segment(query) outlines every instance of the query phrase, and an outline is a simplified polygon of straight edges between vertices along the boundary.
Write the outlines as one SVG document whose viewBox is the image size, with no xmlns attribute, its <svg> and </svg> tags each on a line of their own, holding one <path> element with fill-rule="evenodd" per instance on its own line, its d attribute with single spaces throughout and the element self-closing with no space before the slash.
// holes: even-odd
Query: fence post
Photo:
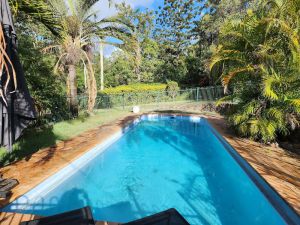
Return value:
<svg viewBox="0 0 300 225">
<path fill-rule="evenodd" d="M 199 87 L 197 87 L 196 92 L 196 101 L 199 101 Z"/>
<path fill-rule="evenodd" d="M 122 100 L 123 110 L 125 110 L 125 93 L 123 93 L 122 96 Z"/>
</svg>

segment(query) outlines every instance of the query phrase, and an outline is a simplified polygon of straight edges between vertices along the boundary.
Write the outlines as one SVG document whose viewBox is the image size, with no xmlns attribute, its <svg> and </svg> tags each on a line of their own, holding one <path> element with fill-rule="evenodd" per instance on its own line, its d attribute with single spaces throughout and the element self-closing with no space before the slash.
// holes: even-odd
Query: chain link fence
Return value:
<svg viewBox="0 0 300 225">
<path fill-rule="evenodd" d="M 214 86 L 212 87 L 203 87 L 181 90 L 173 92 L 163 91 L 132 92 L 128 93 L 116 94 L 98 94 L 95 105 L 95 109 L 101 109 L 118 108 L 126 110 L 130 107 L 137 105 L 155 105 L 159 107 L 160 105 L 165 103 L 188 102 L 198 102 L 202 101 L 211 102 L 223 97 L 224 93 L 222 86 Z M 79 106 L 79 110 L 87 110 L 88 96 L 79 96 L 78 99 Z"/>
</svg>

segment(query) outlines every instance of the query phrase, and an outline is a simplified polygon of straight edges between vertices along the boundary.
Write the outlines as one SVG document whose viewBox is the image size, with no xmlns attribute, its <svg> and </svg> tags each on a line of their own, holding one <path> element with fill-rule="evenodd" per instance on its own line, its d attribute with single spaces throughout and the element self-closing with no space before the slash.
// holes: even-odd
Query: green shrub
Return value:
<svg viewBox="0 0 300 225">
<path fill-rule="evenodd" d="M 230 104 L 227 115 L 230 123 L 240 136 L 249 138 L 266 143 L 276 142 L 278 137 L 287 136 L 294 130 L 300 126 L 300 94 L 298 91 L 300 88 L 300 65 L 299 24 L 294 22 L 299 20 L 299 14 L 300 6 L 298 0 L 285 0 L 283 1 L 272 1 L 273 4 L 261 5 L 260 9 L 253 12 L 253 15 L 247 15 L 240 20 L 227 21 L 222 27 L 219 37 L 219 46 L 214 48 L 210 68 L 215 69 L 222 68 L 220 72 L 222 83 L 226 89 L 230 90 L 229 95 L 221 99 L 218 103 Z M 270 1 L 262 1 L 264 4 Z"/>
<path fill-rule="evenodd" d="M 68 113 L 69 111 L 67 103 L 65 88 L 65 83 L 63 78 L 58 76 L 53 73 L 53 68 L 55 64 L 55 59 L 51 56 L 43 54 L 38 46 L 35 46 L 35 39 L 29 35 L 24 35 L 28 33 L 26 32 L 19 34 L 19 46 L 18 50 L 22 66 L 23 66 L 26 81 L 31 95 L 34 100 L 36 108 L 38 112 L 38 118 L 35 122 L 35 125 L 38 126 L 50 122 L 62 120 L 68 118 Z"/>
<path fill-rule="evenodd" d="M 177 82 L 173 81 L 167 81 L 167 83 L 166 90 L 169 97 L 175 98 L 177 95 L 180 89 Z"/>
<path fill-rule="evenodd" d="M 136 83 L 138 84 L 124 85 L 123 85 L 111 88 L 106 88 L 105 90 L 101 91 L 100 90 L 100 94 L 112 95 L 113 94 L 120 94 L 132 92 L 147 92 L 158 91 L 162 91 L 166 90 L 167 85 L 166 84 L 156 83 L 152 84 Z"/>
</svg>

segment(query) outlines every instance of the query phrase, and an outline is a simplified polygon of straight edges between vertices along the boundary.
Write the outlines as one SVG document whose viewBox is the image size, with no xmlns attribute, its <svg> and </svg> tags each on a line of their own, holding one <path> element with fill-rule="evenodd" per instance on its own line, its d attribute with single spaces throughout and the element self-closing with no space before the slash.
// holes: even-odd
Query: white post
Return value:
<svg viewBox="0 0 300 225">
<path fill-rule="evenodd" d="M 100 82 L 101 84 L 100 89 L 101 91 L 104 90 L 104 67 L 103 63 L 104 65 L 103 60 L 103 44 L 101 40 L 100 42 Z"/>
</svg>

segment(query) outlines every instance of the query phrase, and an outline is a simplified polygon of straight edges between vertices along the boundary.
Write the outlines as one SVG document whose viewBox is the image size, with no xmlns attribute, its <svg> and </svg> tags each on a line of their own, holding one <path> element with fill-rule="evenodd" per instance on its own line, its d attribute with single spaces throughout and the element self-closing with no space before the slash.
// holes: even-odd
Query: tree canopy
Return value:
<svg viewBox="0 0 300 225">
<path fill-rule="evenodd" d="M 8 0 L 13 10 L 20 41 L 20 50 L 27 78 L 42 112 L 53 112 L 56 105 L 49 100 L 51 88 L 56 99 L 61 99 L 65 96 L 69 97 L 69 110 L 77 107 L 78 93 L 89 96 L 89 112 L 93 110 L 99 87 L 99 74 L 103 69 L 99 68 L 100 56 L 97 49 L 100 41 L 103 45 L 114 45 L 114 51 L 104 57 L 104 88 L 139 83 L 168 83 L 177 88 L 173 82 L 177 82 L 180 88 L 186 88 L 213 85 L 223 85 L 227 96 L 218 103 L 223 107 L 227 106 L 226 115 L 230 123 L 240 135 L 268 143 L 288 134 L 299 126 L 300 100 L 299 85 L 300 51 L 299 0 L 195 0 L 165 0 L 161 6 L 155 10 L 133 8 L 129 5 L 124 3 L 116 5 L 111 1 L 117 12 L 113 17 L 100 19 L 95 12 L 93 7 L 97 0 L 71 0 L 67 1 L 51 0 Z M 26 59 L 24 48 L 27 42 L 33 42 Z M 29 60 L 35 60 L 39 66 L 29 66 Z M 55 75 L 50 68 L 57 68 L 60 75 Z M 34 82 L 38 77 L 42 77 L 44 81 Z M 50 53 L 46 54 L 44 50 L 46 46 Z M 40 88 L 47 84 L 50 88 Z M 49 77 L 45 77 L 45 70 Z"/>
</svg>

